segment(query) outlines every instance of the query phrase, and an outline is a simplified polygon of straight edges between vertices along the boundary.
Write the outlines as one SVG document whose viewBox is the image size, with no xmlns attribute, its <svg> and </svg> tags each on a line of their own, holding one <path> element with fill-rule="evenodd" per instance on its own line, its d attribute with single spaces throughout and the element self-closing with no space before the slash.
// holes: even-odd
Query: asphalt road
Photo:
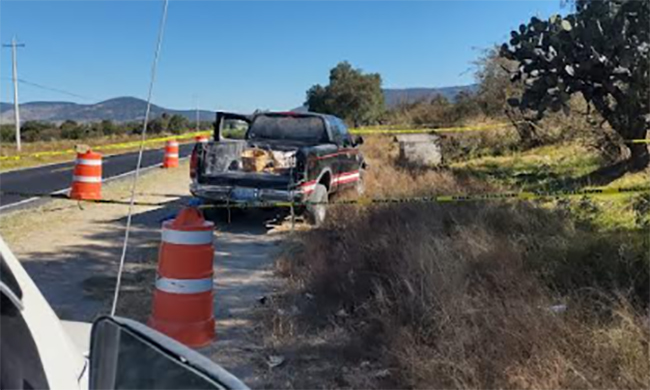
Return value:
<svg viewBox="0 0 650 390">
<path fill-rule="evenodd" d="M 60 163 L 31 168 L 21 169 L 0 173 L 0 191 L 13 192 L 48 194 L 65 191 L 71 186 L 72 176 L 72 171 L 74 167 L 74 161 Z M 102 163 L 103 175 L 103 181 L 125 175 L 134 171 L 137 161 L 137 152 L 128 153 L 109 156 L 104 158 Z M 0 212 L 34 203 L 37 199 L 16 195 L 0 195 Z M 163 148 L 154 150 L 145 150 L 143 154 L 142 168 L 153 167 L 161 164 L 163 157 Z M 179 151 L 179 158 L 190 156 L 194 143 L 180 144 Z"/>
</svg>

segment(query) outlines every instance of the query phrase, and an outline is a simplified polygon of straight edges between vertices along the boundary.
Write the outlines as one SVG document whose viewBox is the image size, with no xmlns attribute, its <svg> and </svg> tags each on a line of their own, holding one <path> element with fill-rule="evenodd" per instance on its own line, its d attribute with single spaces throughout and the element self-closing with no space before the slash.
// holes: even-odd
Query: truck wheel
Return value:
<svg viewBox="0 0 650 390">
<path fill-rule="evenodd" d="M 325 222 L 327 211 L 328 193 L 325 186 L 321 184 L 317 184 L 315 187 L 313 192 L 309 195 L 308 202 L 318 203 L 316 204 L 307 204 L 305 217 L 310 224 L 316 226 L 320 226 Z"/>
</svg>

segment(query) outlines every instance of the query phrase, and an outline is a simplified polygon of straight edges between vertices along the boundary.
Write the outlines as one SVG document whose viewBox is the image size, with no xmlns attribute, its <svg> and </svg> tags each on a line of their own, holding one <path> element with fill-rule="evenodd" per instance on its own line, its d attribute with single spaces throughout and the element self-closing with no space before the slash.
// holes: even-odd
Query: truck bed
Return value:
<svg viewBox="0 0 650 390">
<path fill-rule="evenodd" d="M 281 175 L 262 172 L 225 171 L 224 172 L 202 175 L 199 180 L 199 184 L 208 185 L 212 185 L 240 187 L 246 187 L 266 189 L 288 190 L 292 180 L 288 174 Z"/>
</svg>

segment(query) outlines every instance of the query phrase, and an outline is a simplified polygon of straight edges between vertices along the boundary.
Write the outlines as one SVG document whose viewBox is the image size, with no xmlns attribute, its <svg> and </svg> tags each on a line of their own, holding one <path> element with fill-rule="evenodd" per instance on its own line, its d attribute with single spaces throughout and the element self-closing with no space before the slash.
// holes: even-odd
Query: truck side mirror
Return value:
<svg viewBox="0 0 650 390">
<path fill-rule="evenodd" d="M 138 322 L 124 318 L 107 316 L 98 318 L 93 325 L 91 336 L 89 383 L 91 389 L 116 389 L 120 388 L 137 389 L 248 389 L 245 384 L 221 367 L 202 355 L 172 339 Z"/>
</svg>

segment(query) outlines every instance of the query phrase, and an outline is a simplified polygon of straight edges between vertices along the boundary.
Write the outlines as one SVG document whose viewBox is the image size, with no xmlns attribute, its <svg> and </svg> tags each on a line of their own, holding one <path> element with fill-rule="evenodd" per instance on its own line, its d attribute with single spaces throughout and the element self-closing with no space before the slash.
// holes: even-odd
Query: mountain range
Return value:
<svg viewBox="0 0 650 390">
<path fill-rule="evenodd" d="M 21 122 L 31 120 L 51 122 L 62 122 L 66 120 L 73 120 L 79 122 L 94 122 L 107 119 L 116 122 L 123 122 L 143 120 L 147 101 L 132 97 L 120 97 L 93 104 L 80 104 L 69 102 L 32 102 L 21 104 L 20 109 Z M 186 117 L 191 120 L 196 120 L 196 110 L 177 110 L 165 108 L 152 104 L 150 116 L 154 118 L 166 113 L 170 115 L 178 114 Z M 0 123 L 14 123 L 13 104 L 0 103 Z M 203 121 L 213 121 L 216 113 L 209 111 L 199 110 L 199 118 Z"/>
<path fill-rule="evenodd" d="M 66 120 L 73 120 L 79 122 L 94 122 L 107 119 L 116 122 L 124 122 L 142 120 L 146 107 L 146 101 L 132 97 L 120 97 L 93 104 L 81 104 L 69 102 L 34 102 L 24 103 L 20 105 L 21 122 L 31 120 L 60 123 Z M 476 85 L 438 88 L 383 89 L 387 108 L 393 108 L 399 104 L 410 103 L 421 100 L 434 98 L 438 94 L 454 101 L 455 96 L 462 91 L 473 92 L 477 89 Z M 196 120 L 196 110 L 178 110 L 165 108 L 155 105 L 151 105 L 151 118 L 160 117 L 164 112 L 170 115 L 179 114 L 191 120 Z M 6 124 L 13 123 L 13 104 L 0 102 L 0 123 Z M 199 110 L 199 118 L 203 121 L 214 121 L 215 113 L 211 111 Z M 294 109 L 296 111 L 305 111 L 305 106 Z"/>
</svg>

